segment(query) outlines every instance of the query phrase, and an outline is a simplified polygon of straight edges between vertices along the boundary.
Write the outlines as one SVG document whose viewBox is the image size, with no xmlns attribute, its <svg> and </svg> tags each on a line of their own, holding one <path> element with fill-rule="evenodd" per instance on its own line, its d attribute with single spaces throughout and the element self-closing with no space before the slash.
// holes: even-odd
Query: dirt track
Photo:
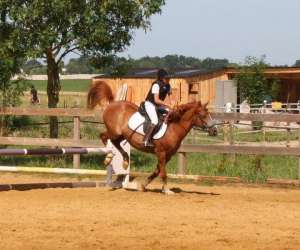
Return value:
<svg viewBox="0 0 300 250">
<path fill-rule="evenodd" d="M 127 191 L 123 190 L 111 191 L 103 188 L 95 189 L 56 189 L 25 191 L 0 192 L 0 250 L 20 249 L 24 250 L 33 249 L 39 250 L 52 249 L 146 249 L 300 249 L 300 190 L 217 186 L 213 187 L 171 183 L 170 187 L 176 187 L 178 193 L 174 196 L 164 196 L 154 190 L 146 193 Z M 0 184 L 9 181 L 20 182 L 20 178 L 13 175 L 0 174 Z M 26 181 L 39 181 L 41 177 L 33 177 L 25 176 Z M 157 183 L 149 188 L 158 188 Z"/>
</svg>

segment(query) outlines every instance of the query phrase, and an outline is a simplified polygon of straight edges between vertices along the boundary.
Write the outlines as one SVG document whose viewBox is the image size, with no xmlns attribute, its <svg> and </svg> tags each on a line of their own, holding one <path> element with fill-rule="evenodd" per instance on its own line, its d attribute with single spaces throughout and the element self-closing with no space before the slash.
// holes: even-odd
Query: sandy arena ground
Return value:
<svg viewBox="0 0 300 250">
<path fill-rule="evenodd" d="M 69 189 L 56 189 L 0 192 L 0 250 L 7 250 L 82 249 L 86 250 L 109 249 L 268 249 L 300 249 L 300 189 L 257 188 L 241 186 L 200 186 L 193 184 L 184 184 L 170 183 L 170 187 L 174 187 L 178 193 L 173 196 L 167 196 L 157 193 L 158 183 L 149 186 L 153 189 L 146 193 L 121 190 L 112 191 L 105 188 Z M 34 181 L 41 181 L 42 177 L 36 176 L 24 176 L 0 173 L 0 183 L 16 183 Z M 64 176 L 60 181 L 68 179 Z"/>
</svg>

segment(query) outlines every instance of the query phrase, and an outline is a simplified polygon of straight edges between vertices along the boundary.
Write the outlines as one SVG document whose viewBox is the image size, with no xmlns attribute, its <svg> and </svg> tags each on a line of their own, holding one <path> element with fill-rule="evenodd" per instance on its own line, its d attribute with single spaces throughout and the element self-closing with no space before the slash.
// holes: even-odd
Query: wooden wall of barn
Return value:
<svg viewBox="0 0 300 250">
<path fill-rule="evenodd" d="M 216 89 L 215 85 L 218 80 L 228 80 L 228 78 L 226 74 L 218 72 L 219 73 L 212 73 L 210 74 L 193 77 L 182 79 L 185 84 L 184 85 L 185 87 L 183 92 L 182 90 L 182 97 L 181 99 L 183 103 L 195 101 L 200 101 L 204 103 L 208 102 L 213 105 L 215 98 L 215 93 Z"/>
<path fill-rule="evenodd" d="M 97 82 L 98 81 L 105 81 L 111 87 L 114 94 L 115 94 L 120 87 L 124 84 L 127 84 L 128 88 L 127 98 L 126 99 L 133 102 L 137 104 L 140 104 L 140 102 L 144 101 L 145 98 L 151 85 L 155 80 L 155 78 L 101 78 L 95 79 L 93 79 L 93 83 Z"/>
<path fill-rule="evenodd" d="M 209 102 L 210 104 L 214 104 L 215 94 L 215 84 L 217 80 L 228 80 L 227 75 L 221 72 L 216 72 L 218 73 L 213 73 L 194 77 L 184 78 L 173 78 L 169 81 L 172 87 L 172 98 L 180 103 L 185 103 L 195 101 Z M 115 94 L 119 88 L 124 84 L 128 84 L 128 89 L 127 100 L 131 101 L 137 104 L 145 100 L 145 98 L 152 84 L 155 80 L 155 78 L 99 78 L 95 78 L 92 82 L 100 81 L 104 81 L 109 84 Z"/>
</svg>

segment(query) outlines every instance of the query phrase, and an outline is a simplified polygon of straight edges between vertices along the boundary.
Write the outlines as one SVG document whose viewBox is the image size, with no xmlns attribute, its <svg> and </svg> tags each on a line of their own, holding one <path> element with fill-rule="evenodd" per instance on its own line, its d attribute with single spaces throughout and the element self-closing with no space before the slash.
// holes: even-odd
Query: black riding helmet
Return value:
<svg viewBox="0 0 300 250">
<path fill-rule="evenodd" d="M 157 73 L 157 79 L 160 80 L 161 80 L 167 77 L 168 76 L 168 72 L 167 71 L 163 69 L 159 69 Z"/>
</svg>

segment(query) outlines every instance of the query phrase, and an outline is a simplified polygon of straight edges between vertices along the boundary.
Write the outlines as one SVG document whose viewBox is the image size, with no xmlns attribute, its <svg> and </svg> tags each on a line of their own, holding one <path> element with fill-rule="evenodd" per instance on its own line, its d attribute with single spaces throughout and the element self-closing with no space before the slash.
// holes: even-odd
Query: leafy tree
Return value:
<svg viewBox="0 0 300 250">
<path fill-rule="evenodd" d="M 120 57 L 113 55 L 105 57 L 93 57 L 93 58 L 83 55 L 82 57 L 76 58 L 71 59 L 67 65 L 66 64 L 67 73 L 75 74 L 78 73 L 107 73 L 118 72 L 118 71 L 126 73 L 126 69 L 139 68 L 166 68 L 172 70 L 178 68 L 194 68 L 213 69 L 217 69 L 225 67 L 229 65 L 228 59 L 217 59 L 207 58 L 203 60 L 193 57 L 188 57 L 181 55 L 167 55 L 163 57 L 150 57 L 148 56 L 137 59 L 130 58 Z"/>
<path fill-rule="evenodd" d="M 42 68 L 43 67 L 42 63 L 37 60 L 33 59 L 32 59 L 28 61 L 22 66 L 22 68 L 24 72 L 24 73 L 29 74 L 33 74 L 33 71 L 38 68 Z"/>
<path fill-rule="evenodd" d="M 267 79 L 264 74 L 264 72 L 267 66 L 264 55 L 260 58 L 252 57 L 246 57 L 244 65 L 239 68 L 240 72 L 236 78 L 239 88 L 242 99 L 247 99 L 251 103 L 262 103 L 266 96 L 270 96 L 276 98 L 279 90 L 278 85 L 278 79 Z"/>
<path fill-rule="evenodd" d="M 201 63 L 201 67 L 207 69 L 217 69 L 222 68 L 226 66 L 228 66 L 229 62 L 227 59 L 217 59 L 208 58 L 204 59 Z"/>
<path fill-rule="evenodd" d="M 229 63 L 227 59 L 217 59 L 207 58 L 203 60 L 193 57 L 188 57 L 181 55 L 167 55 L 163 57 L 143 57 L 139 59 L 133 60 L 133 67 L 139 68 L 148 67 L 161 67 L 169 69 L 184 68 L 194 68 L 213 69 L 217 69 L 222 68 L 228 65 Z"/>
<path fill-rule="evenodd" d="M 22 96 L 24 91 L 27 87 L 27 83 L 21 77 L 15 80 L 11 80 L 13 76 L 20 73 L 20 68 L 24 61 L 25 56 L 23 48 L 19 44 L 11 43 L 9 42 L 9 38 L 13 32 L 14 28 L 9 22 L 7 22 L 5 10 L 0 9 L 0 107 L 4 107 L 17 106 L 21 103 L 20 96 Z M 1 116 L 0 125 L 1 135 L 5 134 L 7 130 L 14 118 L 15 117 L 9 116 Z"/>
<path fill-rule="evenodd" d="M 20 97 L 23 96 L 23 92 L 28 88 L 28 83 L 24 79 L 19 77 L 14 80 L 10 80 L 13 76 L 20 73 L 20 66 L 21 64 L 18 58 L 15 57 L 11 58 L 0 58 L 0 107 L 13 107 L 18 106 L 22 103 Z M 1 116 L 0 123 L 0 134 L 3 135 L 7 133 L 12 124 L 16 119 L 15 117 L 11 116 Z"/>
<path fill-rule="evenodd" d="M 72 58 L 66 66 L 66 73 L 73 74 L 79 74 L 77 73 L 84 74 L 89 74 L 98 73 L 100 72 L 96 70 L 91 63 L 91 59 L 86 56 L 82 56 L 78 58 Z"/>
<path fill-rule="evenodd" d="M 124 50 L 125 47 L 129 45 L 133 37 L 133 31 L 138 28 L 142 28 L 147 29 L 150 25 L 149 20 L 150 16 L 161 11 L 161 7 L 164 3 L 164 0 L 129 0 L 125 1 L 115 0 L 44 0 L 0 0 L 0 10 L 4 10 L 6 14 L 6 18 L 15 29 L 13 33 L 10 37 L 10 40 L 16 43 L 23 44 L 26 48 L 28 56 L 32 58 L 44 58 L 47 65 L 48 84 L 47 82 L 48 107 L 53 108 L 57 107 L 59 100 L 59 92 L 61 88 L 59 74 L 59 65 L 66 55 L 75 51 L 88 56 L 104 57 Z M 50 137 L 58 137 L 58 124 L 56 116 L 50 119 Z"/>
</svg>

